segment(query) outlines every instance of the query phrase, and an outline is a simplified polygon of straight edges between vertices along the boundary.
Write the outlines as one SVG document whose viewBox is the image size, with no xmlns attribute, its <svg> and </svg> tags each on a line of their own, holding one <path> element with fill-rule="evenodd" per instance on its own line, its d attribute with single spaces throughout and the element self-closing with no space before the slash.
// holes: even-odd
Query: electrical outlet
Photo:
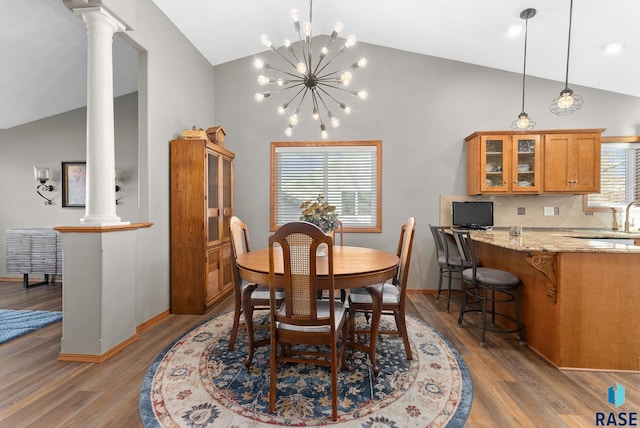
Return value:
<svg viewBox="0 0 640 428">
<path fill-rule="evenodd" d="M 517 207 L 517 215 L 525 215 L 526 213 L 525 207 Z"/>
<path fill-rule="evenodd" d="M 549 207 L 545 206 L 544 209 L 544 216 L 553 216 L 555 213 L 554 207 Z"/>
</svg>

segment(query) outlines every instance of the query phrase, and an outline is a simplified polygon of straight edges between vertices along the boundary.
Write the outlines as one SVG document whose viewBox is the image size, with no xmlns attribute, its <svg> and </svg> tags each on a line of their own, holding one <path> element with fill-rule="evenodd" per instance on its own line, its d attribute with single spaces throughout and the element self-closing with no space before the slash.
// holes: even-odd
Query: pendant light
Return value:
<svg viewBox="0 0 640 428">
<path fill-rule="evenodd" d="M 521 11 L 520 18 L 525 20 L 524 56 L 523 74 L 522 81 L 522 109 L 516 120 L 511 125 L 511 129 L 523 132 L 527 130 L 533 129 L 535 125 L 535 121 L 531 118 L 528 115 L 524 110 L 525 100 L 526 65 L 527 53 L 528 22 L 528 20 L 536 15 L 536 9 L 530 8 Z"/>
<path fill-rule="evenodd" d="M 573 0 L 571 0 L 570 3 L 569 26 L 568 41 L 565 86 L 565 88 L 560 92 L 560 96 L 553 100 L 550 106 L 551 112 L 560 116 L 569 115 L 580 109 L 583 105 L 584 101 L 580 95 L 574 94 L 573 90 L 568 87 L 569 61 L 570 57 L 571 35 Z"/>
</svg>

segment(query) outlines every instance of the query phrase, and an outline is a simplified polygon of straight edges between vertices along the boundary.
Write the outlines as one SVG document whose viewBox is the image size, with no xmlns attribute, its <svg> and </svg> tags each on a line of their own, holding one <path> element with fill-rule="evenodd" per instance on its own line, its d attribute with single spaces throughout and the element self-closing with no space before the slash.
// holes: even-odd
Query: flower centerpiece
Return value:
<svg viewBox="0 0 640 428">
<path fill-rule="evenodd" d="M 309 222 L 316 225 L 326 233 L 332 232 L 336 230 L 338 226 L 338 217 L 335 211 L 336 207 L 331 205 L 327 202 L 322 194 L 319 194 L 315 200 L 307 200 L 300 205 L 302 212 L 298 220 Z"/>
</svg>

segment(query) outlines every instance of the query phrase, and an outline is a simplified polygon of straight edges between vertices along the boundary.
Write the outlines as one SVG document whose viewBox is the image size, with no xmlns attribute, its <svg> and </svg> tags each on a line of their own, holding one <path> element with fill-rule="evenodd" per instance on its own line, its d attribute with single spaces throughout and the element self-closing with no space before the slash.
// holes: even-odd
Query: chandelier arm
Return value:
<svg viewBox="0 0 640 428">
<path fill-rule="evenodd" d="M 317 69 L 317 73 L 321 73 L 325 68 L 331 64 L 331 62 L 341 54 L 344 52 L 344 48 L 343 50 L 340 50 L 324 64 L 324 66 L 318 70 Z"/>
<path fill-rule="evenodd" d="M 318 87 L 318 90 L 322 91 L 325 94 L 331 99 L 339 106 L 341 106 L 342 103 L 339 101 L 327 91 L 323 88 L 322 87 Z M 349 91 L 347 90 L 339 87 L 335 87 L 331 86 L 332 88 L 341 90 L 345 91 Z M 321 100 L 325 106 L 327 109 L 326 104 L 324 104 L 324 100 L 320 97 Z"/>
</svg>

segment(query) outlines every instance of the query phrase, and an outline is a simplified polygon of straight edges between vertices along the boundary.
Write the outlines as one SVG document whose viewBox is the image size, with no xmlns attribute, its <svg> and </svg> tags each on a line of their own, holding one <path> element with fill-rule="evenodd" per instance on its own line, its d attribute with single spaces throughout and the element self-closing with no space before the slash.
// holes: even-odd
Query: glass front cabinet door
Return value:
<svg viewBox="0 0 640 428">
<path fill-rule="evenodd" d="M 515 193 L 539 193 L 541 189 L 540 180 L 541 175 L 540 154 L 540 135 L 512 135 L 512 147 L 511 186 L 511 191 Z"/>
<path fill-rule="evenodd" d="M 539 181 L 541 172 L 540 155 L 540 135 L 492 135 L 479 137 L 479 193 L 490 193 L 498 194 L 505 193 L 539 193 L 541 189 Z M 469 145 L 469 149 L 474 150 L 473 145 Z"/>
</svg>

